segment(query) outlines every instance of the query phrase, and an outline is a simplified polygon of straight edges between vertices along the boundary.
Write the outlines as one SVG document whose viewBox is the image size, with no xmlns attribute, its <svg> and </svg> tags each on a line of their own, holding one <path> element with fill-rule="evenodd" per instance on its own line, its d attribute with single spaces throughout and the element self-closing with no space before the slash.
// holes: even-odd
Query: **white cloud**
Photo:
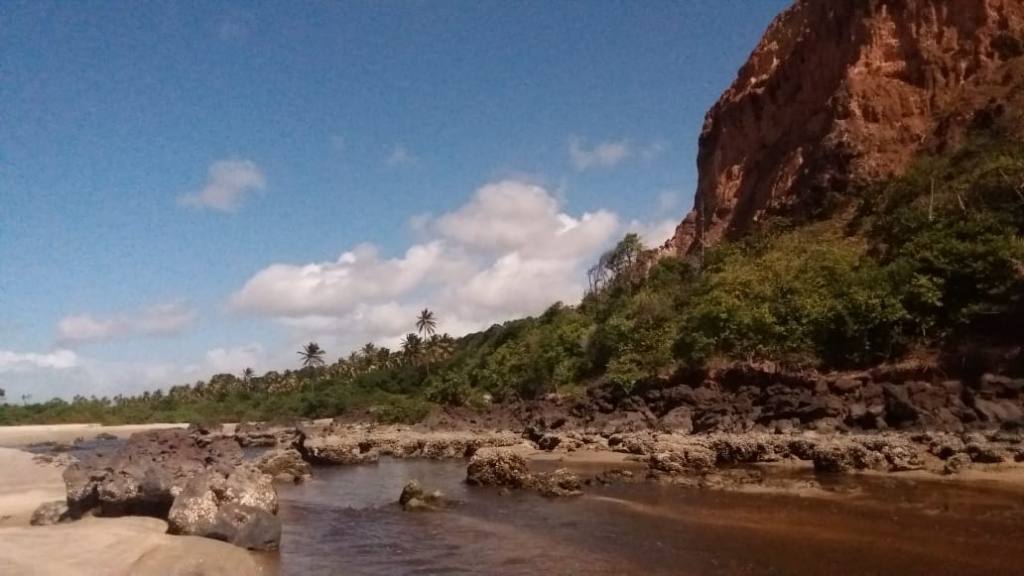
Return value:
<svg viewBox="0 0 1024 576">
<path fill-rule="evenodd" d="M 599 142 L 589 149 L 583 139 L 577 136 L 570 136 L 568 150 L 571 161 L 578 171 L 582 171 L 596 167 L 613 167 L 635 153 L 627 140 Z"/>
<path fill-rule="evenodd" d="M 201 374 L 231 373 L 236 374 L 240 373 L 246 368 L 256 369 L 263 366 L 265 362 L 265 350 L 261 344 L 250 344 L 242 346 L 228 348 L 220 347 L 209 350 L 205 356 L 205 362 L 196 370 Z"/>
<path fill-rule="evenodd" d="M 641 149 L 639 155 L 645 160 L 650 161 L 656 159 L 666 152 L 669 148 L 669 142 L 662 140 L 656 140 Z"/>
<path fill-rule="evenodd" d="M 419 216 L 414 222 L 423 239 L 397 258 L 382 258 L 375 247 L 364 244 L 344 253 L 335 261 L 304 264 L 274 264 L 256 273 L 229 301 L 231 309 L 274 318 L 292 329 L 296 341 L 314 337 L 329 349 L 342 353 L 368 340 L 391 346 L 412 329 L 416 313 L 425 306 L 433 309 L 441 320 L 440 329 L 458 335 L 513 317 L 539 313 L 556 300 L 575 301 L 583 294 L 586 267 L 624 231 L 615 215 L 607 211 L 569 215 L 544 187 L 511 179 L 481 186 L 463 206 L 437 217 Z"/>
<path fill-rule="evenodd" d="M 651 248 L 659 247 L 666 241 L 673 236 L 680 219 L 669 219 L 647 223 L 646 222 L 632 221 L 628 227 L 629 231 L 639 234 L 644 246 Z"/>
<path fill-rule="evenodd" d="M 209 168 L 205 186 L 200 190 L 183 195 L 179 199 L 179 203 L 184 206 L 209 209 L 224 212 L 235 212 L 250 193 L 265 189 L 266 183 L 265 176 L 257 165 L 249 160 L 233 160 L 215 161 Z"/>
<path fill-rule="evenodd" d="M 22 353 L 0 349 L 0 373 L 29 371 L 42 369 L 51 370 L 66 370 L 78 366 L 79 358 L 73 350 L 59 349 L 46 353 Z"/>
<path fill-rule="evenodd" d="M 402 144 L 396 144 L 385 161 L 390 166 L 394 167 L 411 166 L 418 164 L 419 159 L 413 154 Z"/>
<path fill-rule="evenodd" d="M 172 302 L 152 306 L 136 311 L 105 317 L 99 317 L 89 314 L 83 314 L 68 316 L 60 320 L 57 327 L 57 341 L 65 345 L 69 345 L 135 336 L 148 336 L 171 335 L 179 333 L 193 324 L 196 319 L 196 312 L 183 302 Z"/>
<path fill-rule="evenodd" d="M 659 213 L 674 211 L 678 209 L 682 194 L 674 190 L 664 190 L 657 196 L 657 209 Z"/>
</svg>

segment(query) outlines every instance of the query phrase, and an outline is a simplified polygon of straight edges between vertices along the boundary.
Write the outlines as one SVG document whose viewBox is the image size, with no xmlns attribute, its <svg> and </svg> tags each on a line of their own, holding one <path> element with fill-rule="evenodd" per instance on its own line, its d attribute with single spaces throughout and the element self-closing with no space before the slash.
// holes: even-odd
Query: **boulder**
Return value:
<svg viewBox="0 0 1024 576">
<path fill-rule="evenodd" d="M 300 482 L 312 475 L 310 465 L 304 461 L 300 452 L 292 447 L 284 449 L 277 449 L 266 452 L 257 459 L 254 464 L 262 473 L 266 474 L 279 481 L 292 482 Z"/>
<path fill-rule="evenodd" d="M 521 455 L 505 450 L 496 450 L 474 454 L 467 468 L 467 483 L 479 486 L 493 486 L 513 488 L 524 488 L 529 487 L 532 479 L 526 461 Z"/>
<path fill-rule="evenodd" d="M 537 442 L 538 447 L 542 450 L 551 451 L 558 447 L 562 440 L 559 436 L 550 434 L 548 434 L 541 437 Z"/>
<path fill-rule="evenodd" d="M 551 473 L 534 475 L 531 482 L 531 487 L 543 496 L 551 498 L 558 497 L 565 497 L 578 496 L 582 494 L 582 484 L 579 478 L 573 473 L 565 469 L 559 469 Z"/>
<path fill-rule="evenodd" d="M 963 470 L 969 468 L 972 462 L 970 457 L 966 454 L 962 453 L 958 453 L 948 458 L 944 464 L 943 473 L 947 475 L 957 474 Z"/>
<path fill-rule="evenodd" d="M 136 433 L 113 453 L 98 451 L 83 455 L 80 461 L 67 467 L 64 472 L 70 513 L 77 518 L 93 507 L 99 507 L 100 514 L 108 516 L 139 515 L 165 517 L 176 495 L 190 478 L 207 470 L 215 470 L 222 474 L 227 474 L 242 462 L 242 454 L 238 444 L 229 439 L 206 439 L 201 441 L 184 430 L 175 429 Z"/>
<path fill-rule="evenodd" d="M 41 504 L 33 513 L 30 520 L 30 524 L 34 526 L 45 526 L 67 521 L 71 519 L 66 500 L 58 500 Z"/>
<path fill-rule="evenodd" d="M 442 493 L 437 490 L 430 492 L 424 490 L 417 480 L 411 480 L 405 485 L 399 498 L 399 503 L 403 510 L 410 511 L 417 511 L 436 510 L 442 508 L 447 504 Z"/>
<path fill-rule="evenodd" d="M 277 495 L 271 484 L 271 478 L 252 465 L 243 465 L 226 477 L 213 472 L 206 472 L 196 476 L 189 481 L 175 500 L 168 514 L 169 532 L 176 534 L 203 536 L 226 541 L 249 549 L 262 550 L 276 549 L 280 536 L 280 521 L 274 516 L 278 507 Z M 269 540 L 275 533 L 277 540 Z"/>
</svg>

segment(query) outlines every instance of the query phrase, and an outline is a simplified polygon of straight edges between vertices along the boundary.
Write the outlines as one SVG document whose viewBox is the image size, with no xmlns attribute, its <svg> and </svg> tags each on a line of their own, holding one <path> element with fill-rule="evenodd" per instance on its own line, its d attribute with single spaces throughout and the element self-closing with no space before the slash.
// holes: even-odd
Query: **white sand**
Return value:
<svg viewBox="0 0 1024 576">
<path fill-rule="evenodd" d="M 22 446 L 33 443 L 49 441 L 69 443 L 80 437 L 90 440 L 100 433 L 111 434 L 120 438 L 126 438 L 134 433 L 148 430 L 185 427 L 188 425 L 170 423 L 112 426 L 103 426 L 99 424 L 90 424 L 33 425 L 19 426 L 0 426 L 0 446 L 9 447 Z"/>
</svg>

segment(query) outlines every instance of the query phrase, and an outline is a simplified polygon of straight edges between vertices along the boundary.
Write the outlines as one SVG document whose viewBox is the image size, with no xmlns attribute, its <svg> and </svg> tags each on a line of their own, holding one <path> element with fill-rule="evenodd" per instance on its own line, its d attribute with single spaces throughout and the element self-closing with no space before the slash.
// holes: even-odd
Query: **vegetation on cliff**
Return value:
<svg viewBox="0 0 1024 576">
<path fill-rule="evenodd" d="M 955 153 L 921 158 L 901 177 L 867 186 L 834 201 L 813 222 L 767 221 L 745 239 L 708 248 L 700 257 L 655 257 L 630 234 L 589 272 L 591 289 L 579 305 L 554 304 L 540 316 L 515 320 L 456 339 L 434 333 L 445 320 L 424 309 L 399 352 L 370 345 L 330 364 L 313 342 L 300 351 L 304 367 L 294 372 L 213 376 L 209 381 L 131 397 L 58 399 L 41 404 L 0 406 L 0 423 L 259 420 L 328 417 L 368 408 L 382 422 L 412 422 L 424 418 L 433 404 L 480 405 L 488 402 L 537 397 L 550 392 L 573 393 L 590 384 L 602 383 L 628 390 L 642 380 L 730 360 L 772 361 L 799 367 L 834 369 L 866 367 L 921 349 L 940 350 L 975 341 L 1021 344 L 1024 310 L 1024 144 L 989 132 L 975 137 Z"/>
</svg>

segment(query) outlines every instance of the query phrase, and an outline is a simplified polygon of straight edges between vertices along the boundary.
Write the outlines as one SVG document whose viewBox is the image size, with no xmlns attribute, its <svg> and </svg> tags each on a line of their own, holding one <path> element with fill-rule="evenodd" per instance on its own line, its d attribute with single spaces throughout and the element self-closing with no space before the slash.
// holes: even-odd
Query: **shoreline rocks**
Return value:
<svg viewBox="0 0 1024 576">
<path fill-rule="evenodd" d="M 246 548 L 264 550 L 276 548 L 280 537 L 280 521 L 276 518 L 277 498 L 270 477 L 251 464 L 244 463 L 240 445 L 231 438 L 209 436 L 199 431 L 173 429 L 136 433 L 112 453 L 98 450 L 69 465 L 63 472 L 67 493 L 67 518 L 77 519 L 89 513 L 101 516 L 150 516 L 168 520 L 172 533 L 204 536 L 227 541 Z M 40 517 L 49 519 L 56 510 L 41 510 Z"/>
</svg>

